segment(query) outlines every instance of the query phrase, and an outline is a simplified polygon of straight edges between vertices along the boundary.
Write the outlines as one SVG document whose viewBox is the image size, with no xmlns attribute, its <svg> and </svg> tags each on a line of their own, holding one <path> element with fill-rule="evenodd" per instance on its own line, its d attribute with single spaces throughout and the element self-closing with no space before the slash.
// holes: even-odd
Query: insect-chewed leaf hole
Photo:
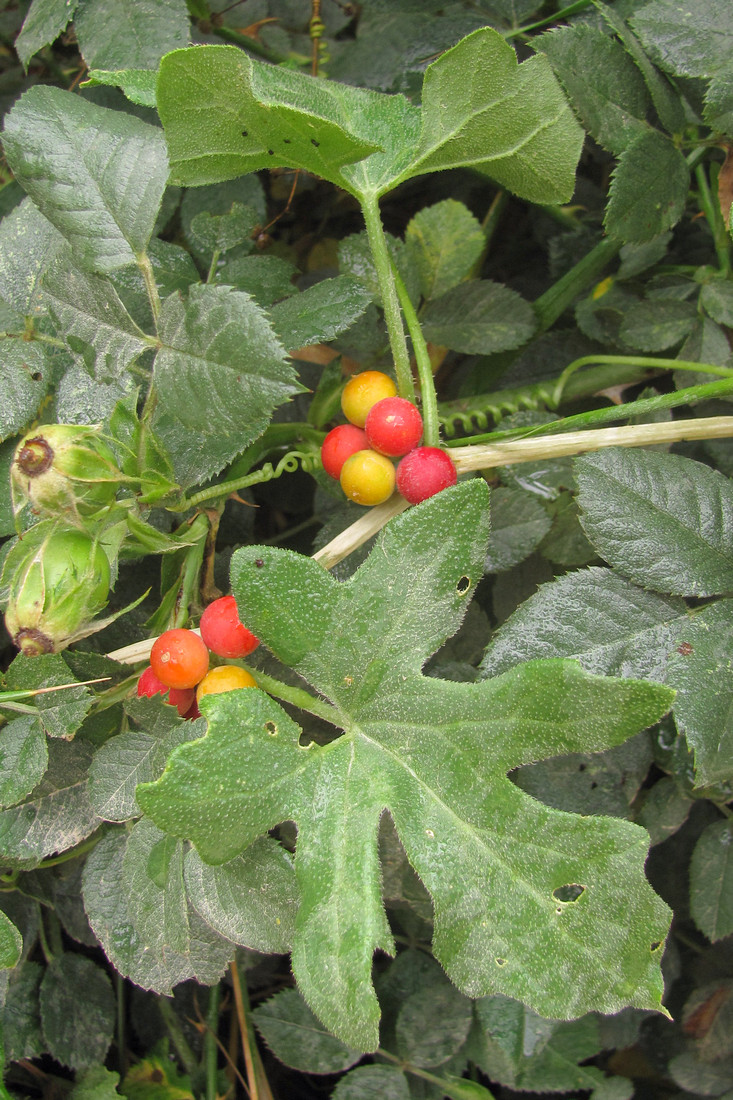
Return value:
<svg viewBox="0 0 733 1100">
<path fill-rule="evenodd" d="M 580 896 L 584 893 L 585 887 L 581 885 L 573 883 L 563 885 L 553 890 L 553 897 L 558 901 L 566 903 L 576 902 Z"/>
<path fill-rule="evenodd" d="M 311 748 L 316 742 L 308 738 L 307 734 L 301 732 L 298 742 L 298 747 L 302 749 L 307 750 Z"/>
<path fill-rule="evenodd" d="M 506 959 L 499 957 L 495 957 L 495 964 L 500 967 L 503 967 L 506 963 Z"/>
<path fill-rule="evenodd" d="M 265 723 L 265 729 L 267 733 L 271 736 L 277 735 L 278 731 L 277 725 L 274 721 L 270 720 Z"/>
<path fill-rule="evenodd" d="M 650 949 L 652 953 L 659 949 L 662 945 L 662 941 L 655 941 L 650 944 Z"/>
<path fill-rule="evenodd" d="M 456 585 L 456 591 L 459 595 L 463 595 L 467 593 L 471 585 L 471 579 L 466 575 L 462 575 L 459 579 Z"/>
</svg>

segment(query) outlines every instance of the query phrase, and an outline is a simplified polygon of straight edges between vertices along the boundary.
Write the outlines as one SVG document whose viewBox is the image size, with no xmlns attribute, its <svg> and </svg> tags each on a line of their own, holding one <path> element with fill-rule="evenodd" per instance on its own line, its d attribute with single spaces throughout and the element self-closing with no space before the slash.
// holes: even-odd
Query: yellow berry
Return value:
<svg viewBox="0 0 733 1100">
<path fill-rule="evenodd" d="M 257 686 L 256 681 L 252 675 L 244 669 L 235 665 L 222 665 L 211 669 L 199 684 L 196 690 L 196 699 L 198 703 L 204 695 L 222 693 L 241 688 Z"/>
<path fill-rule="evenodd" d="M 395 468 L 389 458 L 372 450 L 363 450 L 357 452 L 347 459 L 342 468 L 340 478 L 341 487 L 348 498 L 359 504 L 370 506 L 381 504 L 392 495 L 395 485 Z"/>
<path fill-rule="evenodd" d="M 387 375 L 378 371 L 371 370 L 363 372 L 352 377 L 347 383 L 342 393 L 341 401 L 343 413 L 350 422 L 358 427 L 363 428 L 369 411 L 376 402 L 388 397 L 396 396 L 397 391 L 394 381 Z"/>
</svg>

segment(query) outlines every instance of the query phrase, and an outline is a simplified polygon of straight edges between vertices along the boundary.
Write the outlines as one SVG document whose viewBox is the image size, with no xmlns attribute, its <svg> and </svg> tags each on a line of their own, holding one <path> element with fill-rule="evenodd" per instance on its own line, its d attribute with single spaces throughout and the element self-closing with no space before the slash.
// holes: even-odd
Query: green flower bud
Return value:
<svg viewBox="0 0 733 1100">
<path fill-rule="evenodd" d="M 89 515 L 110 504 L 113 500 L 122 477 L 112 450 L 102 441 L 97 426 L 43 425 L 35 432 L 29 433 L 17 447 L 11 469 L 11 478 L 14 502 L 28 499 L 34 510 L 54 513 L 72 511 L 76 517 Z"/>
<path fill-rule="evenodd" d="M 59 651 L 75 640 L 93 632 L 90 621 L 106 603 L 110 585 L 110 564 L 103 547 L 84 531 L 59 527 L 51 521 L 43 521 L 32 528 L 12 546 L 5 559 L 0 584 L 7 601 L 5 624 L 15 644 L 27 657 Z"/>
</svg>

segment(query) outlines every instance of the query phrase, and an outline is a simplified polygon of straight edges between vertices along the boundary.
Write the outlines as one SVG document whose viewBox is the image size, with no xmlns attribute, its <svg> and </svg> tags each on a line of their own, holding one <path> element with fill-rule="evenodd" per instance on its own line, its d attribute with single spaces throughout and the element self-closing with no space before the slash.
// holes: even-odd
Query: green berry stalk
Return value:
<svg viewBox="0 0 733 1100">
<path fill-rule="evenodd" d="M 48 424 L 25 436 L 16 449 L 11 469 L 13 499 L 16 513 L 27 499 L 35 511 L 56 514 L 71 511 L 77 519 L 90 515 L 111 504 L 116 495 L 117 487 L 124 479 L 112 450 L 101 440 L 99 428 L 91 426 Z"/>
<path fill-rule="evenodd" d="M 41 521 L 14 542 L 6 556 L 0 580 L 0 592 L 6 600 L 5 624 L 14 644 L 27 656 L 60 651 L 72 642 L 93 632 L 98 626 L 90 625 L 90 621 L 106 605 L 110 586 L 110 563 L 100 543 L 82 530 L 59 527 L 54 521 Z"/>
</svg>

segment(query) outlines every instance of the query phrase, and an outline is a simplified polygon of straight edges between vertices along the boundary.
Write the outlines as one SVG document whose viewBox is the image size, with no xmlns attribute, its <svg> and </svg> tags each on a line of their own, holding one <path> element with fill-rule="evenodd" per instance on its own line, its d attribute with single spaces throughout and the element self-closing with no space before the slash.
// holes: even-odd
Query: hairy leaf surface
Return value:
<svg viewBox="0 0 733 1100">
<path fill-rule="evenodd" d="M 277 703 L 255 689 L 203 699 L 208 736 L 175 751 L 160 781 L 138 788 L 138 802 L 162 830 L 193 840 L 202 858 L 215 865 L 232 858 L 279 822 L 293 819 L 298 827 L 296 867 L 301 893 L 293 952 L 294 973 L 312 1010 L 341 1040 L 358 1049 L 375 1049 L 379 1009 L 369 981 L 374 948 L 394 951 L 381 900 L 377 829 L 385 808 L 391 814 L 408 858 L 435 901 L 434 952 L 455 984 L 470 997 L 499 991 L 523 1000 L 547 1015 L 577 1015 L 592 1008 L 611 1012 L 628 1003 L 658 1008 L 661 987 L 657 961 L 667 922 L 667 907 L 652 893 L 642 874 L 649 837 L 627 821 L 576 817 L 539 804 L 506 779 L 512 768 L 560 753 L 608 748 L 658 719 L 671 703 L 671 692 L 658 684 L 593 677 L 569 660 L 529 662 L 501 677 L 478 684 L 441 681 L 421 675 L 424 662 L 460 625 L 468 600 L 482 575 L 488 519 L 486 486 L 478 479 L 446 491 L 392 521 L 359 571 L 340 584 L 311 559 L 273 548 L 249 547 L 234 554 L 231 583 L 241 614 L 281 661 L 290 665 L 330 704 L 333 724 L 344 733 L 326 745 L 301 744 L 300 730 Z M 570 902 L 553 892 L 570 884 L 583 884 L 580 896 Z"/>
</svg>

